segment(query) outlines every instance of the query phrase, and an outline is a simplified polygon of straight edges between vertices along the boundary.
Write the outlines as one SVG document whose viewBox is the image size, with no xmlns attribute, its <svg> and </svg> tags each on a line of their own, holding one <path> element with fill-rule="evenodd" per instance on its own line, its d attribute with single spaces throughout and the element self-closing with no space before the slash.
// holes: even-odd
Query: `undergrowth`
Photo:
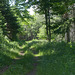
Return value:
<svg viewBox="0 0 75 75">
<path fill-rule="evenodd" d="M 68 44 L 64 42 L 54 42 L 50 43 L 46 42 L 44 42 L 36 44 L 35 49 L 36 47 L 37 52 L 39 49 L 39 59 L 40 57 L 39 65 L 37 67 L 37 75 L 75 75 L 75 43 L 68 43 Z"/>
<path fill-rule="evenodd" d="M 27 73 L 32 70 L 33 66 L 32 64 L 33 64 L 32 58 L 33 60 L 33 55 L 28 49 L 24 49 L 26 45 L 27 44 L 23 41 L 24 42 L 21 42 L 17 41 L 19 42 L 14 41 L 10 41 L 7 37 L 1 36 L 0 37 L 0 75 L 25 75 Z M 22 55 L 24 56 L 20 55 L 20 51 L 23 51 L 24 53 L 24 55 Z M 7 67 L 8 67 L 8 69 L 4 69 Z M 17 59 L 18 58 L 20 59 Z M 2 71 L 3 70 L 5 71 Z"/>
<path fill-rule="evenodd" d="M 5 66 L 9 66 L 9 67 L 6 71 L 1 74 L 4 75 L 25 75 L 33 69 L 33 63 L 36 61 L 33 61 L 33 57 L 36 56 L 38 56 L 39 60 L 37 68 L 37 75 L 75 75 L 75 43 L 71 43 L 70 41 L 70 43 L 60 42 L 53 42 L 49 43 L 49 42 L 45 40 L 41 41 L 43 40 L 35 40 L 23 42 L 22 41 L 18 42 L 12 42 L 7 38 L 6 40 L 3 36 L 2 38 L 0 38 L 2 40 L 4 40 L 0 42 L 0 69 L 4 68 Z M 24 51 L 24 56 L 22 56 L 18 53 L 20 53 L 20 51 Z M 31 52 L 36 51 L 37 53 L 38 54 L 34 54 Z M 21 58 L 16 60 L 15 58 L 16 58 L 18 57 Z"/>
<path fill-rule="evenodd" d="M 28 44 L 29 49 L 32 51 L 32 50 L 36 50 L 38 54 L 35 55 L 39 57 L 39 62 L 37 63 L 39 63 L 37 67 L 37 75 L 75 75 L 75 43 L 71 43 L 70 41 L 70 43 L 60 42 L 53 42 L 49 43 L 48 41 L 43 41 L 45 40 L 41 41 L 43 40 L 32 40 L 34 41 L 30 41 Z"/>
</svg>

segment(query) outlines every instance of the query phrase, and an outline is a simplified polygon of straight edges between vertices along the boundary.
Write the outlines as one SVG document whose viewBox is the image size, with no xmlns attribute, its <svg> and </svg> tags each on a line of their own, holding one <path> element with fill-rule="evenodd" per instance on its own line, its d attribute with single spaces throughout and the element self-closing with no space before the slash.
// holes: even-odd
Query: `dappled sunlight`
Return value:
<svg viewBox="0 0 75 75">
<path fill-rule="evenodd" d="M 10 48 L 10 50 L 5 50 L 2 54 L 1 52 L 2 58 L 1 56 L 2 61 L 0 61 L 0 64 L 1 66 L 3 63 L 4 66 L 2 66 L 3 68 L 5 65 L 10 65 L 8 66 L 8 70 L 4 73 L 2 74 L 4 75 L 9 75 L 7 74 L 12 75 L 13 75 L 17 73 L 18 74 L 23 74 L 21 73 L 25 74 L 30 71 L 33 67 L 32 65 L 34 61 L 31 61 L 33 57 L 33 53 L 27 49 L 25 51 L 25 47 L 29 48 L 27 46 L 27 44 L 24 45 L 20 46 L 19 46 L 15 48 L 14 46 L 14 48 Z M 2 67 L 0 66 L 0 69 Z M 6 61 L 7 59 L 7 63 Z M 13 44 L 13 43 L 12 42 L 12 44 Z M 17 45 L 18 45 L 18 44 L 17 43 Z M 12 46 L 12 45 L 11 44 L 11 46 Z M 20 49 L 20 47 L 21 47 L 21 48 Z M 6 58 L 5 59 L 5 57 L 6 57 Z M 9 60 L 9 61 L 8 62 L 8 60 Z M 5 62 L 6 63 L 4 63 L 4 62 Z M 10 63 L 11 64 L 9 64 L 9 63 Z"/>
<path fill-rule="evenodd" d="M 75 75 L 75 8 L 75 0 L 0 0 L 0 75 Z"/>
<path fill-rule="evenodd" d="M 51 42 L 51 43 L 41 40 L 43 41 L 38 40 L 34 40 L 30 41 L 25 42 L 27 43 L 22 43 L 22 45 L 18 45 L 18 42 L 15 47 L 13 43 L 12 43 L 10 48 L 9 49 L 11 50 L 8 50 L 8 47 L 7 50 L 2 50 L 5 51 L 1 53 L 2 57 L 1 55 L 2 62 L 1 60 L 1 66 L 3 63 L 5 67 L 5 65 L 9 65 L 9 66 L 8 70 L 2 75 L 7 75 L 7 74 L 11 75 L 16 74 L 17 71 L 17 74 L 23 74 L 21 73 L 25 74 L 31 71 L 34 67 L 35 66 L 36 66 L 37 72 L 36 71 L 37 75 L 41 75 L 41 72 L 44 75 L 48 74 L 49 75 L 49 74 L 53 75 L 57 74 L 55 75 L 62 75 L 63 73 L 68 75 L 70 73 L 69 71 L 69 67 L 70 69 L 71 65 L 74 66 L 75 62 L 74 57 L 75 59 L 75 54 L 74 56 L 75 50 L 75 44 L 73 43 L 68 43 L 68 44 L 64 42 Z M 71 71 L 74 73 L 74 72 L 73 68 Z M 10 60 L 8 61 L 6 63 L 6 60 Z M 8 46 L 4 46 L 6 47 Z M 70 67 L 69 66 L 70 64 Z M 61 72 L 58 72 L 59 71 Z M 12 72 L 14 73 L 11 73 Z"/>
</svg>

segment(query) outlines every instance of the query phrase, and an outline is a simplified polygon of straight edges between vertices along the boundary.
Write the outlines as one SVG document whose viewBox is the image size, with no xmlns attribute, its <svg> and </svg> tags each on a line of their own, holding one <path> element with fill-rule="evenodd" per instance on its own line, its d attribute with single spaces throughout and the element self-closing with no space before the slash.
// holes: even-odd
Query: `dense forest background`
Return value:
<svg viewBox="0 0 75 75">
<path fill-rule="evenodd" d="M 32 0 L 28 1 L 18 0 L 20 1 L 13 0 L 15 1 L 11 0 L 1 0 L 0 3 L 0 30 L 4 36 L 6 36 L 11 40 L 17 40 L 17 38 L 23 40 L 21 39 L 25 40 L 40 39 L 48 39 L 50 41 L 56 39 L 56 41 L 60 39 L 62 40 L 66 40 L 67 42 L 74 41 L 75 41 L 75 18 L 74 20 L 75 16 L 75 7 L 74 0 L 72 1 L 73 0 L 66 1 L 68 0 L 64 1 L 63 0 L 59 1 L 61 0 L 55 1 L 57 0 L 51 1 L 45 1 L 39 0 L 41 1 L 34 0 L 34 1 Z M 28 11 L 28 9 L 31 7 L 33 7 L 35 12 L 34 15 L 30 15 Z"/>
<path fill-rule="evenodd" d="M 37 75 L 75 75 L 75 71 L 74 73 L 75 67 L 75 28 L 75 0 L 0 0 L 0 73 L 3 75 L 25 75 L 33 69 L 35 67 L 31 64 L 33 64 L 37 62 L 32 58 L 36 57 L 40 59 L 38 67 L 36 65 L 37 69 Z M 34 12 L 35 13 L 31 15 L 29 11 L 30 8 L 32 8 Z M 15 73 L 14 68 L 14 66 L 16 71 Z M 60 69 L 60 72 L 57 71 Z M 15 66 L 13 65 L 16 64 Z M 60 63 L 60 67 L 59 65 Z M 35 75 L 34 73 L 33 75 Z M 55 64 L 52 64 L 53 63 Z M 56 68 L 53 68 L 54 67 Z"/>
</svg>

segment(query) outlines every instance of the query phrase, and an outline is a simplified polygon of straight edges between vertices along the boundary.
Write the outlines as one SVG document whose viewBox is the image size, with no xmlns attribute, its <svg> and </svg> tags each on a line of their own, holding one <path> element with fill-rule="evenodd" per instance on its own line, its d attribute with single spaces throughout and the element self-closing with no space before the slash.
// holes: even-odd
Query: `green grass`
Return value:
<svg viewBox="0 0 75 75">
<path fill-rule="evenodd" d="M 31 60 L 33 60 L 33 54 L 27 49 L 25 49 L 27 45 L 27 43 L 23 42 L 22 41 L 20 45 L 19 43 L 21 42 L 12 42 L 8 40 L 4 40 L 4 42 L 3 40 L 1 44 L 0 42 L 1 47 L 0 45 L 0 70 L 6 68 L 4 67 L 8 66 L 8 68 L 9 69 L 5 70 L 6 71 L 1 74 L 0 75 L 26 75 L 26 73 L 27 73 L 33 69 L 33 62 L 35 62 Z M 23 56 L 19 54 L 21 52 L 19 51 L 24 51 L 24 54 L 26 55 Z M 16 60 L 15 61 L 16 58 L 21 58 Z"/>
<path fill-rule="evenodd" d="M 37 50 L 41 50 L 39 51 L 42 52 L 42 56 L 40 56 L 40 63 L 37 67 L 37 71 L 38 69 L 37 74 L 38 75 L 42 75 L 40 74 L 45 75 L 75 75 L 75 43 L 70 44 L 64 43 L 66 42 L 56 43 L 46 43 L 44 42 L 43 44 L 39 44 L 41 45 L 37 47 Z"/>
<path fill-rule="evenodd" d="M 39 63 L 37 67 L 37 75 L 75 75 L 75 43 L 68 43 L 68 44 L 64 42 L 53 42 L 49 43 L 49 42 L 45 40 L 46 41 L 42 40 L 31 40 L 33 41 L 19 42 L 7 42 L 3 44 L 2 45 L 0 48 L 0 69 L 7 65 L 10 67 L 1 75 L 25 75 L 33 69 L 33 63 L 36 61 L 33 61 L 34 56 L 39 56 L 39 60 L 38 63 Z M 26 55 L 22 56 L 19 53 L 20 51 L 24 51 L 24 54 Z M 22 59 L 15 60 L 13 60 L 17 57 L 19 57 Z M 38 54 L 33 54 L 32 51 L 36 51 L 37 53 Z"/>
<path fill-rule="evenodd" d="M 11 65 L 10 65 L 9 69 L 2 75 L 26 75 L 26 73 L 27 73 L 33 69 L 33 64 L 32 66 L 33 62 L 32 60 L 33 56 L 29 54 L 26 55 L 22 57 L 23 58 L 15 61 L 14 60 L 15 64 Z"/>
</svg>

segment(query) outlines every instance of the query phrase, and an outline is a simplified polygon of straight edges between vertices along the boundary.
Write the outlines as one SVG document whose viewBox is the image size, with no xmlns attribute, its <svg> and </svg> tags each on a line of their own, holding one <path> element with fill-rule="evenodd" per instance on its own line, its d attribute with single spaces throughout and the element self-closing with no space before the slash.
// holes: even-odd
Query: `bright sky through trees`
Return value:
<svg viewBox="0 0 75 75">
<path fill-rule="evenodd" d="M 34 13 L 33 8 L 31 6 L 30 9 L 28 9 L 30 15 L 33 15 Z M 27 2 L 28 2 L 28 0 L 24 1 Z"/>
<path fill-rule="evenodd" d="M 33 15 L 34 13 L 33 8 L 31 6 L 28 10 L 30 15 Z M 15 4 L 15 0 L 11 1 L 10 0 L 10 4 L 11 6 Z M 24 1 L 27 2 L 28 2 L 28 0 Z"/>
<path fill-rule="evenodd" d="M 32 7 L 29 9 L 28 10 L 31 16 L 32 15 L 34 14 L 34 11 Z"/>
</svg>

